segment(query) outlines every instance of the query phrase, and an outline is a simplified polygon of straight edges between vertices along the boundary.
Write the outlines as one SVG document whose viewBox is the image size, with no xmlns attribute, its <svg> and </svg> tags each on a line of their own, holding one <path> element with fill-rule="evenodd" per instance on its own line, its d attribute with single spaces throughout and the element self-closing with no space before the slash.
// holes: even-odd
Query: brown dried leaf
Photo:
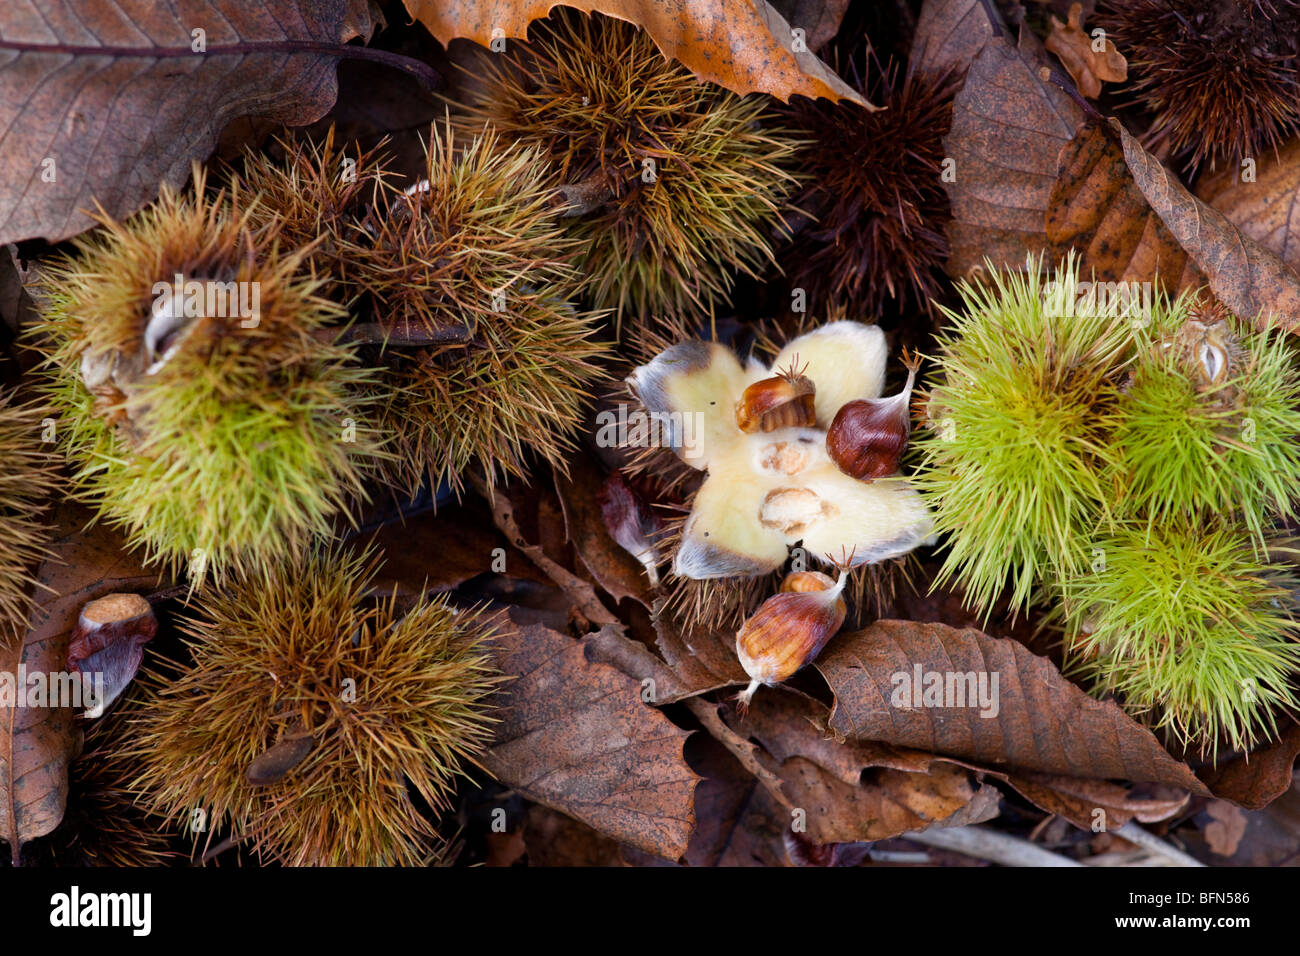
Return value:
<svg viewBox="0 0 1300 956">
<path fill-rule="evenodd" d="M 1168 792 L 1150 796 L 1134 796 L 1130 788 L 1104 780 L 1093 780 L 1055 775 L 1026 773 L 1005 775 L 1004 779 L 1027 799 L 1043 810 L 1060 816 L 1082 829 L 1112 831 L 1134 819 L 1144 823 L 1153 823 L 1169 819 L 1187 806 L 1191 796 L 1185 791 L 1172 789 Z"/>
<path fill-rule="evenodd" d="M 1280 148 L 1276 156 L 1269 153 L 1260 158 L 1254 172 L 1254 181 L 1243 181 L 1244 169 L 1228 167 L 1197 182 L 1195 194 L 1199 200 L 1222 213 L 1241 233 L 1271 251 L 1294 270 L 1300 270 L 1300 139 L 1292 139 Z"/>
<path fill-rule="evenodd" d="M 663 598 L 655 602 L 653 618 L 656 635 L 656 645 L 667 664 L 691 693 L 696 694 L 736 684 L 746 684 L 749 680 L 736 654 L 736 636 L 734 630 L 698 628 L 687 634 L 663 607 Z"/>
<path fill-rule="evenodd" d="M 1028 771 L 1076 777 L 1162 783 L 1203 795 L 1208 792 L 1187 766 L 1171 757 L 1150 733 L 1111 702 L 1092 699 L 1063 677 L 1047 659 L 1035 656 L 1017 641 L 989 637 L 976 630 L 902 621 L 879 621 L 864 630 L 839 635 L 816 664 L 836 696 L 829 727 L 853 739 L 883 742 L 974 761 L 994 769 Z M 989 691 L 997 675 L 997 715 L 982 719 L 979 707 L 894 706 L 894 701 L 910 705 L 897 674 L 914 675 L 916 666 L 924 672 L 985 674 Z"/>
<path fill-rule="evenodd" d="M 690 866 L 722 867 L 739 866 L 788 866 L 781 835 L 790 822 L 789 812 L 746 771 L 730 752 L 711 736 L 697 734 L 688 744 L 687 753 L 691 766 L 704 777 L 696 792 L 697 825 L 684 860 Z"/>
<path fill-rule="evenodd" d="M 1257 810 L 1265 807 L 1291 789 L 1297 755 L 1300 755 L 1300 725 L 1293 722 L 1281 734 L 1278 740 L 1265 747 L 1214 768 L 1203 769 L 1201 776 L 1214 795 L 1251 810 Z"/>
<path fill-rule="evenodd" d="M 578 456 L 569 463 L 569 476 L 555 475 L 556 487 L 562 507 L 568 541 L 572 544 L 579 558 L 599 586 L 617 601 L 631 597 L 648 608 L 653 604 L 653 592 L 645 570 L 639 561 L 613 539 L 607 529 L 599 498 L 604 479 L 595 463 L 584 456 Z"/>
<path fill-rule="evenodd" d="M 877 745 L 830 739 L 825 728 L 829 715 L 823 704 L 793 693 L 774 691 L 757 696 L 744 718 L 731 719 L 736 732 L 759 742 L 765 752 L 763 759 L 781 780 L 781 789 L 806 831 L 807 838 L 818 845 L 880 840 L 933 825 L 960 826 L 996 817 L 1000 796 L 995 788 L 973 783 L 968 770 L 956 764 Z"/>
<path fill-rule="evenodd" d="M 461 504 L 387 523 L 368 540 L 383 554 L 383 565 L 375 584 L 378 589 L 388 591 L 396 584 L 401 594 L 438 593 L 450 590 L 481 574 L 497 571 L 518 579 L 550 583 L 527 558 L 509 550 L 509 543 L 493 526 L 490 511 L 480 499 L 472 498 Z"/>
<path fill-rule="evenodd" d="M 1064 23 L 1054 16 L 1049 17 L 1051 31 L 1045 42 L 1046 49 L 1057 55 L 1072 77 L 1083 96 L 1093 100 L 1100 95 L 1103 82 L 1124 82 L 1127 78 L 1127 62 L 1111 41 L 1103 36 L 1099 37 L 1103 49 L 1099 51 L 1094 48 L 1094 41 L 1082 27 L 1082 4 L 1075 2 L 1068 10 L 1068 21 Z"/>
<path fill-rule="evenodd" d="M 855 102 L 871 109 L 870 105 L 838 76 L 807 49 L 796 52 L 792 28 L 766 0 L 563 0 L 563 4 L 588 12 L 597 12 L 636 24 L 646 30 L 665 56 L 675 58 L 698 76 L 742 95 L 753 92 L 768 93 L 786 102 L 792 94 Z M 496 38 L 524 38 L 530 21 L 546 16 L 562 0 L 403 0 L 410 15 L 424 24 L 444 46 L 457 37 L 466 37 L 486 47 Z"/>
<path fill-rule="evenodd" d="M 43 561 L 37 575 L 37 606 L 32 612 L 30 628 L 22 638 L 0 649 L 0 669 L 16 689 L 19 664 L 29 673 L 57 674 L 68 670 L 67 645 L 83 604 L 113 591 L 142 591 L 157 586 L 159 575 L 146 573 L 137 560 L 127 554 L 122 537 L 100 525 L 83 534 L 82 529 L 91 516 L 84 508 L 64 504 L 55 515 L 50 558 Z M 7 842 L 15 865 L 23 843 L 53 831 L 61 821 L 66 806 L 69 764 L 78 736 L 72 708 L 2 706 L 0 710 L 0 841 Z"/>
<path fill-rule="evenodd" d="M 1205 841 L 1212 852 L 1221 856 L 1230 857 L 1236 853 L 1247 828 L 1247 818 L 1245 812 L 1236 806 L 1223 800 L 1210 800 L 1206 807 L 1206 811 L 1213 821 L 1205 827 Z"/>
<path fill-rule="evenodd" d="M 981 0 L 925 0 L 913 39 L 909 62 L 910 68 L 924 78 L 937 78 L 950 72 L 955 75 L 963 75 L 996 31 L 988 19 L 988 9 Z"/>
<path fill-rule="evenodd" d="M 771 4 L 793 30 L 800 29 L 804 31 L 804 43 L 810 51 L 816 52 L 833 39 L 838 31 L 849 6 L 849 0 L 771 0 Z"/>
<path fill-rule="evenodd" d="M 1238 231 L 1224 214 L 1203 204 L 1190 194 L 1174 176 L 1139 144 L 1116 120 L 1110 122 L 1118 132 L 1126 162 L 1137 186 L 1178 242 L 1206 275 L 1213 294 L 1236 315 L 1265 327 L 1274 326 L 1291 331 L 1300 323 L 1300 275 L 1266 247 Z"/>
<path fill-rule="evenodd" d="M 210 155 L 225 124 L 239 117 L 252 116 L 291 125 L 313 122 L 330 109 L 336 94 L 336 57 L 315 50 L 275 51 L 274 44 L 341 44 L 358 37 L 368 38 L 373 28 L 368 0 L 256 0 L 238 4 L 193 0 L 180 11 L 168 4 L 125 3 L 121 0 L 6 0 L 0 8 L 0 148 L 7 173 L 0 194 L 0 244 L 37 236 L 58 242 L 93 225 L 87 213 L 98 201 L 112 217 L 126 217 L 156 195 L 160 182 L 178 186 L 188 177 L 191 161 Z M 206 53 L 194 52 L 195 30 L 202 30 Z"/>
<path fill-rule="evenodd" d="M 1036 39 L 1025 33 L 1019 48 L 1004 37 L 992 37 L 970 66 L 964 86 L 954 99 L 952 128 L 944 140 L 947 156 L 955 162 L 953 182 L 945 182 L 954 216 L 947 228 L 952 251 L 946 267 L 950 275 L 960 276 L 981 270 L 986 256 L 997 267 L 1023 271 L 1027 254 L 1038 254 L 1048 245 L 1044 221 L 1058 174 L 1058 157 L 1084 119 L 1079 106 L 1063 91 L 1040 77 L 1041 60 Z"/>
<path fill-rule="evenodd" d="M 1168 291 L 1204 284 L 1205 278 L 1150 206 L 1130 174 L 1119 142 L 1108 125 L 1090 121 L 1062 151 L 1059 177 L 1053 189 L 1046 219 L 1046 232 L 1054 259 L 1060 260 L 1071 247 L 1081 255 L 1082 275 L 1109 282 L 1157 282 Z"/>
<path fill-rule="evenodd" d="M 500 718 L 495 743 L 482 762 L 494 776 L 529 799 L 568 814 L 619 841 L 671 860 L 683 856 L 695 824 L 694 791 L 700 779 L 685 762 L 682 746 L 688 735 L 643 701 L 641 683 L 606 664 L 589 660 L 581 643 L 539 625 L 504 631 L 497 642 L 499 669 L 514 677 L 499 694 Z"/>
</svg>

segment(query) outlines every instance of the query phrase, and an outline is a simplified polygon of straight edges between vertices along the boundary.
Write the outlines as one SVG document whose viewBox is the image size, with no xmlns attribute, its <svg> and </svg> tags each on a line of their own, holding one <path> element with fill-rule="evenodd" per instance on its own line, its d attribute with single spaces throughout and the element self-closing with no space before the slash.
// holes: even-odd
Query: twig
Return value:
<svg viewBox="0 0 1300 956">
<path fill-rule="evenodd" d="M 969 856 L 1006 866 L 1021 867 L 1081 867 L 1081 863 L 1021 839 L 981 825 L 971 825 L 957 828 L 936 828 L 902 834 L 903 839 L 937 848 L 954 851 Z"/>
<path fill-rule="evenodd" d="M 624 624 L 602 604 L 592 586 L 548 557 L 539 546 L 529 543 L 523 536 L 513 516 L 513 508 L 504 494 L 498 494 L 478 475 L 471 479 L 476 489 L 488 502 L 492 510 L 494 522 L 510 543 L 523 553 L 565 593 L 588 622 L 600 626 L 611 625 L 623 631 Z"/>
<path fill-rule="evenodd" d="M 717 704 L 712 704 L 696 696 L 683 701 L 709 733 L 731 752 L 746 770 L 784 807 L 791 809 L 792 805 L 782 788 L 782 782 L 776 774 L 763 765 L 756 755 L 756 747 L 727 726 L 718 713 Z"/>
<path fill-rule="evenodd" d="M 233 834 L 215 846 L 205 851 L 199 862 L 192 865 L 199 866 L 204 865 L 221 854 L 232 848 L 243 841 L 244 837 L 237 834 Z"/>
<path fill-rule="evenodd" d="M 1117 830 L 1114 834 L 1164 858 L 1170 865 L 1182 867 L 1204 867 L 1205 864 L 1150 833 L 1133 821 L 1129 821 Z"/>
</svg>

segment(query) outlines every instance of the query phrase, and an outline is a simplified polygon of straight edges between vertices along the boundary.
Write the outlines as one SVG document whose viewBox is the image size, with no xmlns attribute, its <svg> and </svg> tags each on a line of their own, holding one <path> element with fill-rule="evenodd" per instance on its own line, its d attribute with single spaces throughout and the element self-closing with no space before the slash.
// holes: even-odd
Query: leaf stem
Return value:
<svg viewBox="0 0 1300 956">
<path fill-rule="evenodd" d="M 0 49 L 24 53 L 121 58 L 167 59 L 187 57 L 209 57 L 266 53 L 309 54 L 375 62 L 411 75 L 432 91 L 441 83 L 441 75 L 431 67 L 419 60 L 393 52 L 346 44 L 315 41 L 295 40 L 214 45 L 200 52 L 188 47 L 124 47 L 120 46 L 30 43 L 0 39 Z"/>
</svg>

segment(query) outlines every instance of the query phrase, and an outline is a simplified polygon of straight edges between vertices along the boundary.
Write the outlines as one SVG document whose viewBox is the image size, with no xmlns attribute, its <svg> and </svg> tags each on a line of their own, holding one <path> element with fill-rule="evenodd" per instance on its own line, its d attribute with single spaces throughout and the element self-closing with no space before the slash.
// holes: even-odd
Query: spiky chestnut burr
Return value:
<svg viewBox="0 0 1300 956">
<path fill-rule="evenodd" d="M 887 108 L 870 112 L 846 101 L 835 103 L 798 97 L 781 110 L 789 126 L 812 141 L 800 153 L 808 178 L 792 204 L 803 212 L 794 216 L 794 238 L 777 255 L 787 271 L 789 287 L 805 289 L 809 301 L 818 311 L 841 307 L 856 316 L 878 317 L 886 303 L 928 309 L 939 288 L 942 265 L 949 252 L 943 227 L 950 213 L 942 181 L 943 137 L 951 123 L 952 99 L 957 86 L 952 78 L 921 78 L 892 68 L 874 71 L 869 89 L 859 76 L 852 78 L 858 89 Z"/>
<path fill-rule="evenodd" d="M 323 282 L 322 291 L 339 300 L 349 300 L 362 291 L 354 280 L 354 251 L 357 245 L 367 245 L 379 214 L 387 206 L 389 182 L 393 177 L 383 143 L 367 151 L 349 150 L 337 141 L 333 125 L 321 141 L 287 137 L 276 142 L 283 159 L 274 159 L 264 151 L 248 149 L 241 165 L 230 177 L 235 206 L 249 209 L 249 222 L 256 227 L 273 229 L 287 247 L 308 247 L 305 265 Z"/>
<path fill-rule="evenodd" d="M 187 559 L 194 585 L 209 572 L 221 577 L 232 565 L 281 558 L 327 532 L 351 499 L 363 494 L 363 477 L 381 449 L 358 394 L 374 380 L 373 372 L 357 367 L 355 347 L 333 341 L 343 310 L 317 295 L 318 282 L 300 274 L 307 248 L 287 249 L 272 228 L 252 229 L 247 211 L 232 206 L 226 193 L 208 194 L 202 173 L 196 170 L 194 188 L 185 195 L 165 188 L 156 202 L 124 223 L 101 217 L 102 227 L 76 240 L 75 254 L 49 269 L 42 281 L 48 306 L 36 331 L 37 346 L 47 354 L 48 390 L 59 417 L 58 436 L 75 467 L 75 494 L 147 552 L 147 560 L 175 568 Z"/>
<path fill-rule="evenodd" d="M 1091 568 L 1062 582 L 1067 654 L 1082 678 L 1092 682 L 1096 693 L 1117 693 L 1126 710 L 1164 728 L 1181 744 L 1214 754 L 1221 739 L 1237 750 L 1248 750 L 1259 741 L 1276 737 L 1276 712 L 1298 708 L 1294 679 L 1300 668 L 1300 626 L 1296 622 L 1294 594 L 1300 583 L 1290 566 L 1296 553 L 1283 547 L 1271 559 L 1254 545 L 1252 532 L 1243 526 L 1210 518 L 1164 522 L 1131 521 L 1094 540 Z"/>
<path fill-rule="evenodd" d="M 1117 403 L 1115 483 L 1124 489 L 1121 499 L 1126 510 L 1161 523 L 1183 523 L 1203 514 L 1238 516 L 1262 546 L 1267 528 L 1276 517 L 1293 518 L 1300 493 L 1300 451 L 1295 442 L 1300 430 L 1300 376 L 1295 369 L 1295 349 L 1281 334 L 1247 328 L 1224 310 L 1204 309 L 1185 296 L 1174 303 L 1158 302 L 1141 351 Z"/>
<path fill-rule="evenodd" d="M 46 530 L 41 516 L 52 493 L 58 486 L 56 463 L 43 433 L 47 410 L 34 403 L 19 404 L 15 391 L 0 391 L 0 646 L 7 644 L 26 623 L 35 586 L 31 573 L 42 556 Z"/>
<path fill-rule="evenodd" d="M 562 469 L 589 396 L 588 388 L 604 376 L 597 364 L 609 348 L 594 339 L 599 316 L 572 306 L 580 279 L 570 260 L 575 247 L 557 220 L 546 166 L 536 151 L 503 145 L 491 131 L 474 138 L 456 136 L 450 127 L 431 129 L 424 181 L 393 196 L 369 243 L 353 249 L 355 276 L 374 300 L 378 323 L 393 335 L 377 359 L 386 369 L 383 386 L 388 392 L 380 427 L 392 437 L 397 457 L 387 471 L 391 484 L 410 492 L 425 478 L 462 488 L 462 473 L 472 466 L 484 472 L 490 485 L 498 475 L 526 477 L 529 453 Z"/>
<path fill-rule="evenodd" d="M 922 459 L 913 481 L 935 513 L 935 529 L 948 535 L 948 551 L 938 580 L 956 580 L 974 607 L 987 610 L 1006 587 L 1012 608 L 1022 608 L 1038 595 L 1042 582 L 1077 573 L 1086 563 L 1085 541 L 1111 513 L 1111 498 L 1100 476 L 1117 463 L 1111 439 L 1116 423 L 1120 373 L 1131 356 L 1133 318 L 1127 311 L 1075 310 L 1078 267 L 1071 257 L 1057 270 L 1057 281 L 1048 285 L 1035 262 L 1026 275 L 993 272 L 988 286 L 959 285 L 962 305 L 957 311 L 942 310 L 952 324 L 939 338 L 938 371 L 927 402 L 928 425 L 912 437 Z"/>
<path fill-rule="evenodd" d="M 1300 126 L 1300 84 L 1296 81 L 1300 59 L 1300 7 L 1291 0 L 1107 0 L 1099 6 L 1095 21 L 1128 59 L 1133 93 L 1154 115 L 1147 142 L 1154 148 L 1165 149 L 1184 159 L 1189 172 L 1208 161 L 1212 169 L 1224 162 L 1231 166 L 1279 145 Z"/>
<path fill-rule="evenodd" d="M 774 127 L 762 99 L 741 97 L 697 79 L 678 63 L 665 59 L 645 33 L 623 21 L 564 10 L 532 25 L 529 42 L 511 45 L 511 52 L 490 57 L 467 96 L 461 127 L 475 133 L 487 122 L 500 130 L 504 141 L 538 147 L 553 171 L 551 180 L 572 203 L 567 233 L 581 243 L 578 266 L 593 304 L 635 321 L 711 310 L 731 289 L 733 270 L 753 276 L 772 260 L 768 231 L 779 228 L 779 212 L 795 181 L 784 168 L 799 143 L 787 131 Z"/>
<path fill-rule="evenodd" d="M 417 865 L 438 849 L 437 831 L 415 802 L 419 799 L 436 813 L 446 810 L 453 783 L 488 742 L 492 720 L 484 700 L 499 681 L 486 650 L 494 625 L 477 613 L 455 609 L 444 596 L 401 601 L 373 593 L 374 558 L 330 549 L 295 558 L 279 565 L 236 575 L 226 589 L 200 594 L 199 612 L 182 625 L 192 662 L 175 673 L 155 673 L 149 681 L 127 755 L 141 766 L 136 781 L 142 805 L 171 820 L 189 821 L 196 808 L 204 809 L 209 830 L 230 827 L 259 857 L 290 865 Z"/>
</svg>

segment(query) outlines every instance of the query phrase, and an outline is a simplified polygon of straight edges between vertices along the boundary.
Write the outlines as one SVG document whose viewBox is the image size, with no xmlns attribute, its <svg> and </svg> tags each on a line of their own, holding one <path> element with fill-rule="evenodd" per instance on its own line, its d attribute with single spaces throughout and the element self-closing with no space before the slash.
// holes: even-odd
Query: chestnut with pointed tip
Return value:
<svg viewBox="0 0 1300 956">
<path fill-rule="evenodd" d="M 886 398 L 853 400 L 840 408 L 827 432 L 826 445 L 828 454 L 842 472 L 857 479 L 869 482 L 895 473 L 910 436 L 910 398 L 919 364 L 918 357 L 905 358 L 909 372 L 906 384 L 900 393 Z"/>
<path fill-rule="evenodd" d="M 738 698 L 743 710 L 761 685 L 777 685 L 815 659 L 830 639 L 838 632 L 846 617 L 847 607 L 842 595 L 848 574 L 842 570 L 837 581 L 815 571 L 794 572 L 786 577 L 779 593 L 765 601 L 737 632 L 737 655 L 751 682 Z"/>
</svg>

